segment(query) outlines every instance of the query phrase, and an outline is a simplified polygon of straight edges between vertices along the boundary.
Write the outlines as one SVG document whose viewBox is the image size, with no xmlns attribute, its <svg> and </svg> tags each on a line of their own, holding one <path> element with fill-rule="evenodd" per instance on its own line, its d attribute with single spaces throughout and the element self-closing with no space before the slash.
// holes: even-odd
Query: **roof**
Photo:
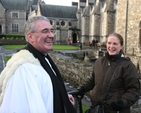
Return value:
<svg viewBox="0 0 141 113">
<path fill-rule="evenodd" d="M 32 5 L 31 8 L 32 12 L 34 10 L 37 10 L 37 5 Z"/>
<path fill-rule="evenodd" d="M 54 5 L 40 4 L 41 12 L 42 15 L 47 17 L 62 18 L 77 19 L 76 15 L 77 11 L 77 7 L 73 6 L 64 6 Z"/>
<path fill-rule="evenodd" d="M 89 17 L 90 16 L 89 11 L 90 13 L 90 6 L 89 6 L 85 7 L 85 8 L 82 15 L 84 17 Z"/>
<path fill-rule="evenodd" d="M 10 10 L 26 10 L 27 8 L 27 0 L 0 0 L 1 3 L 4 8 Z"/>
</svg>

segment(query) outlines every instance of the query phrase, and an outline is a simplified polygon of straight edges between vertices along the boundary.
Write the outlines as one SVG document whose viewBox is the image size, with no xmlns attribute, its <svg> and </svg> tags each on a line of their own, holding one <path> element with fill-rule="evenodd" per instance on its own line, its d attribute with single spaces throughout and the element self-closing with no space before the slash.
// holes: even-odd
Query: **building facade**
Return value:
<svg viewBox="0 0 141 113">
<path fill-rule="evenodd" d="M 38 2 L 38 4 L 36 5 L 31 5 L 30 10 L 28 17 L 29 18 L 30 18 L 35 15 L 41 15 L 46 16 L 49 20 L 51 24 L 52 25 L 54 30 L 56 31 L 55 34 L 55 39 L 54 43 L 57 44 L 67 44 L 67 39 L 69 38 L 71 39 L 71 43 L 75 44 L 80 40 L 79 38 L 80 34 L 79 31 L 80 31 L 77 26 L 77 22 L 78 20 L 76 15 L 77 11 L 77 7 L 75 6 L 66 6 L 50 5 L 46 4 L 43 2 Z"/>
<path fill-rule="evenodd" d="M 0 0 L 0 34 L 23 34 L 23 28 L 24 30 L 23 26 L 24 28 L 23 24 L 25 23 L 27 16 L 26 17 L 28 8 L 27 5 L 28 7 L 28 1 L 24 0 Z"/>
<path fill-rule="evenodd" d="M 78 28 L 81 29 L 81 42 L 84 44 L 89 44 L 87 43 L 91 40 L 97 40 L 101 43 L 103 43 L 106 41 L 108 34 L 115 32 L 120 33 L 123 37 L 125 42 L 124 45 L 124 50 L 126 54 L 130 54 L 139 55 L 141 51 L 141 13 L 139 13 L 141 10 L 141 6 L 140 8 L 141 2 L 141 0 L 79 0 L 78 6 L 78 10 L 77 14 L 79 15 L 78 18 L 78 22 L 81 22 L 78 24 L 80 24 Z"/>
<path fill-rule="evenodd" d="M 67 38 L 71 38 L 71 43 L 75 44 L 80 41 L 83 45 L 88 45 L 90 40 L 98 40 L 100 44 L 105 42 L 109 34 L 115 32 L 120 33 L 123 37 L 125 42 L 124 45 L 124 50 L 126 54 L 132 55 L 136 55 L 140 56 L 141 50 L 141 12 L 140 14 L 141 9 L 140 4 L 141 6 L 141 0 L 79 0 L 79 2 L 72 2 L 72 6 L 65 6 L 53 5 L 45 4 L 44 1 L 38 0 L 0 0 L 0 33 L 3 34 L 8 33 L 12 33 L 23 34 L 23 25 L 27 18 L 29 18 L 35 15 L 42 15 L 47 17 L 52 25 L 55 31 L 55 42 L 53 43 L 60 44 L 67 44 Z"/>
</svg>

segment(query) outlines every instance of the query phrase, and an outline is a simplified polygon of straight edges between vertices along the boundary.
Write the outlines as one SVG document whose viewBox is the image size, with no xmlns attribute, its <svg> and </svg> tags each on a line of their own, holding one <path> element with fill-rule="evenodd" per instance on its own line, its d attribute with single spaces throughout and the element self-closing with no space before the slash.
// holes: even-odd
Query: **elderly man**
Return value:
<svg viewBox="0 0 141 113">
<path fill-rule="evenodd" d="M 72 104 L 74 104 L 74 100 L 72 96 L 68 97 L 63 81 L 59 72 L 59 71 L 54 63 L 47 53 L 48 53 L 48 51 L 52 49 L 52 46 L 54 38 L 53 30 L 51 25 L 47 18 L 42 16 L 34 16 L 25 23 L 25 35 L 27 43 L 26 47 L 15 54 L 12 57 L 8 62 L 6 66 L 2 72 L 0 76 L 0 86 L 1 90 L 0 101 L 1 106 L 0 107 L 0 113 L 76 113 L 76 112 Z"/>
</svg>

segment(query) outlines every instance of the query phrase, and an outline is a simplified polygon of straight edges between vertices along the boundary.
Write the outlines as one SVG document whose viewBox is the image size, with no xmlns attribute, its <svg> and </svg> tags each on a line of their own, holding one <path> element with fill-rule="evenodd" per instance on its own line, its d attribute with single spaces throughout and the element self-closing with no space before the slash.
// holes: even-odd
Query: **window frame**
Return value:
<svg viewBox="0 0 141 113">
<path fill-rule="evenodd" d="M 12 23 L 11 25 L 12 29 L 12 33 L 18 33 L 19 31 L 19 24 L 17 23 Z"/>
</svg>

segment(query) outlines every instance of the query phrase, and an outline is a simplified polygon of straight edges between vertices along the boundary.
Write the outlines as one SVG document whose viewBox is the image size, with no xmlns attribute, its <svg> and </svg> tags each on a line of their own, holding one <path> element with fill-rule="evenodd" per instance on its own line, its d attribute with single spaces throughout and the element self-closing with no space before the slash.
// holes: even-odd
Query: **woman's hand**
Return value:
<svg viewBox="0 0 141 113">
<path fill-rule="evenodd" d="M 73 106 L 75 105 L 75 101 L 73 96 L 69 94 L 68 93 L 68 97 Z"/>
</svg>

